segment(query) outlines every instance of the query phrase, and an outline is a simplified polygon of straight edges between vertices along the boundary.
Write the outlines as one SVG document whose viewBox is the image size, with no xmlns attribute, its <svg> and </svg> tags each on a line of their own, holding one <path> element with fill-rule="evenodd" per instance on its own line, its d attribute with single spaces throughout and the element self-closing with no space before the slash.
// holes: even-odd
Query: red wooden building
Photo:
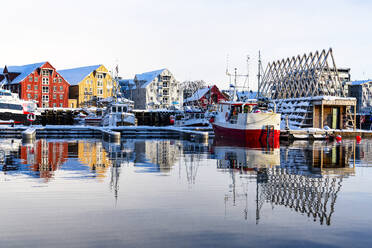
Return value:
<svg viewBox="0 0 372 248">
<path fill-rule="evenodd" d="M 38 107 L 68 107 L 69 84 L 56 70 L 48 61 L 40 63 L 18 66 L 7 66 L 2 70 L 0 70 L 0 80 L 6 89 L 10 89 L 14 93 L 18 93 L 21 99 L 28 100 L 34 100 L 38 103 Z"/>
<path fill-rule="evenodd" d="M 203 108 L 205 108 L 209 105 L 212 105 L 217 103 L 221 101 L 222 100 L 227 101 L 228 99 L 218 88 L 216 85 L 212 85 L 214 86 L 209 86 L 205 88 L 200 89 L 194 93 L 191 97 L 185 99 L 183 105 L 186 106 L 195 106 Z"/>
</svg>

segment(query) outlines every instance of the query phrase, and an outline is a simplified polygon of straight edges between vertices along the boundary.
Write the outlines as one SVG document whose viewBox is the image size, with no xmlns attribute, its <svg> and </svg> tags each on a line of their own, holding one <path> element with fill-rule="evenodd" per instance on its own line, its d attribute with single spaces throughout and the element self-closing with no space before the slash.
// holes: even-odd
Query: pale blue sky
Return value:
<svg viewBox="0 0 372 248">
<path fill-rule="evenodd" d="M 351 67 L 353 79 L 372 78 L 372 1 L 348 1 L 344 0 L 332 1 L 298 1 L 200 0 L 160 0 L 156 1 L 140 0 L 107 0 L 98 1 L 68 0 L 60 1 L 32 0 L 1 1 L 1 45 L 0 66 L 31 63 L 48 60 L 58 69 L 103 63 L 111 69 L 118 59 L 120 75 L 131 78 L 134 74 L 165 67 L 171 70 L 179 81 L 201 79 L 227 88 L 228 80 L 225 74 L 227 54 L 230 58 L 230 68 L 237 66 L 242 74 L 246 72 L 245 56 L 250 54 L 250 85 L 256 85 L 257 52 L 261 50 L 264 63 L 291 56 L 331 47 L 333 48 L 337 67 Z"/>
</svg>

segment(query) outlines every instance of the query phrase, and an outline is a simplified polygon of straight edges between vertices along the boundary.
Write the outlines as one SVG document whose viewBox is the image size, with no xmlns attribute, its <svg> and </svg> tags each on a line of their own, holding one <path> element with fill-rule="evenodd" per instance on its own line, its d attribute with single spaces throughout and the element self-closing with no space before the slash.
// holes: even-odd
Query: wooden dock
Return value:
<svg viewBox="0 0 372 248">
<path fill-rule="evenodd" d="M 364 130 L 322 130 L 316 129 L 312 130 L 310 129 L 308 130 L 281 130 L 280 139 L 283 140 L 318 140 L 333 139 L 337 136 L 339 135 L 344 138 L 356 138 L 354 137 L 359 136 L 362 138 L 372 138 L 372 131 Z"/>
<path fill-rule="evenodd" d="M 205 143 L 210 139 L 215 137 L 212 129 L 207 127 L 192 128 L 168 126 L 159 127 L 153 126 L 132 126 L 110 127 L 78 126 L 53 126 L 55 125 L 45 126 L 38 125 L 29 127 L 25 126 L 13 127 L 8 126 L 0 127 L 0 138 L 21 138 L 26 141 L 31 141 L 35 139 L 46 138 L 101 138 L 110 142 L 120 142 L 120 138 L 162 138 L 179 139 Z M 359 136 L 362 138 L 372 138 L 372 131 L 360 130 L 333 130 L 308 129 L 304 130 L 281 130 L 280 139 L 285 141 L 300 140 L 317 140 L 334 139 L 338 134 L 344 138 L 352 138 Z"/>
<path fill-rule="evenodd" d="M 212 129 L 196 129 L 182 128 L 171 126 L 162 127 L 148 126 L 132 126 L 110 127 L 76 126 L 52 126 L 12 127 L 0 127 L 0 138 L 22 138 L 25 142 L 29 142 L 36 138 L 36 139 L 43 138 L 101 138 L 107 141 L 116 143 L 120 141 L 121 138 L 170 138 L 187 140 L 204 143 L 208 142 L 208 139 L 214 137 Z"/>
</svg>

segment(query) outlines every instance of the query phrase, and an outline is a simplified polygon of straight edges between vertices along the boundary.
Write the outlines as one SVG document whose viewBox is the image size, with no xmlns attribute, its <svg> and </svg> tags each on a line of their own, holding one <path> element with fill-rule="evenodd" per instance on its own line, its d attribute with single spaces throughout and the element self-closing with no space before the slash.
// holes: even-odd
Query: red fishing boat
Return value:
<svg viewBox="0 0 372 248">
<path fill-rule="evenodd" d="M 240 145 L 255 148 L 269 146 L 274 148 L 279 147 L 280 126 L 281 116 L 272 109 L 260 107 L 256 100 L 249 102 L 221 102 L 218 107 L 218 112 L 212 123 L 215 135 L 217 140 L 224 140 L 239 144 Z"/>
</svg>

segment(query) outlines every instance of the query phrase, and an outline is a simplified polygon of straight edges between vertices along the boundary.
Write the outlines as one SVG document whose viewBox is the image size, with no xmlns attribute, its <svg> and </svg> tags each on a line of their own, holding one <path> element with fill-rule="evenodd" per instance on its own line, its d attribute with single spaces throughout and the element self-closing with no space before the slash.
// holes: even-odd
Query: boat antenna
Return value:
<svg viewBox="0 0 372 248">
<path fill-rule="evenodd" d="M 247 61 L 246 59 L 247 67 L 247 72 L 245 80 L 243 86 L 243 91 L 246 87 L 248 92 L 249 90 L 249 63 L 250 57 L 251 56 L 247 55 Z M 247 83 L 247 88 L 246 86 Z"/>
<path fill-rule="evenodd" d="M 226 70 L 226 75 L 229 76 L 230 80 L 229 84 L 230 86 L 230 90 L 231 100 L 234 102 L 237 91 L 237 78 L 240 77 L 244 77 L 245 79 L 244 86 L 242 87 L 241 86 L 238 88 L 243 88 L 244 89 L 249 75 L 247 74 L 237 74 L 237 68 L 234 68 L 234 74 L 232 74 L 228 71 L 228 67 Z M 234 84 L 231 83 L 231 77 L 234 76 Z M 249 57 L 249 56 L 247 56 L 247 63 L 248 65 Z M 232 87 L 233 89 L 233 90 L 231 89 Z"/>
<path fill-rule="evenodd" d="M 227 53 L 226 62 L 226 75 L 229 76 L 229 84 L 231 84 L 231 74 L 229 72 L 229 56 Z"/>
</svg>

